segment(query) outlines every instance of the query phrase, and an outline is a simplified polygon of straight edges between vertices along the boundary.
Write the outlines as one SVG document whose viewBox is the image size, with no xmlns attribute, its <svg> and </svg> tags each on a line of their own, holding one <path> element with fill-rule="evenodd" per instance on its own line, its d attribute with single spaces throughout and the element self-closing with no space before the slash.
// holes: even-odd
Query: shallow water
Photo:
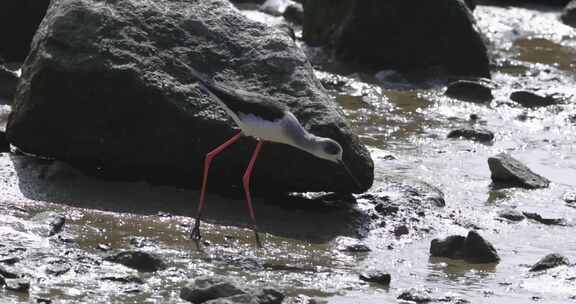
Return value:
<svg viewBox="0 0 576 304">
<path fill-rule="evenodd" d="M 246 280 L 251 285 L 275 285 L 291 298 L 301 295 L 324 298 L 331 303 L 393 303 L 402 290 L 410 288 L 430 289 L 434 298 L 449 295 L 475 303 L 526 303 L 535 299 L 547 303 L 567 303 L 576 295 L 576 269 L 562 266 L 540 274 L 528 273 L 529 266 L 548 253 L 557 252 L 576 260 L 576 241 L 573 237 L 576 209 L 562 200 L 565 193 L 576 190 L 576 32 L 558 21 L 558 11 L 480 6 L 475 12 L 479 25 L 493 44 L 495 100 L 487 106 L 454 100 L 444 96 L 445 85 L 439 80 L 416 85 L 405 81 L 379 82 L 371 74 L 355 73 L 340 76 L 344 86 L 330 90 L 361 138 L 369 147 L 376 165 L 374 193 L 382 191 L 394 198 L 404 194 L 391 186 L 391 181 L 419 180 L 438 188 L 445 194 L 446 207 L 440 208 L 427 206 L 423 217 L 413 216 L 408 208 L 394 218 L 385 218 L 386 226 L 368 219 L 373 206 L 359 195 L 357 205 L 335 204 L 328 200 L 312 201 L 297 198 L 256 198 L 255 206 L 266 245 L 264 250 L 254 250 L 251 230 L 239 227 L 248 222 L 242 197 L 209 196 L 204 235 L 210 244 L 199 248 L 187 238 L 191 221 L 189 216 L 199 196 L 196 191 L 138 183 L 104 182 L 85 177 L 58 162 L 35 160 L 19 155 L 1 154 L 0 159 L 0 234 L 5 241 L 0 248 L 0 257 L 22 256 L 21 269 L 33 278 L 30 296 L 6 291 L 0 297 L 5 301 L 26 302 L 39 297 L 57 299 L 65 303 L 105 301 L 109 303 L 180 302 L 179 291 L 185 280 L 204 274 L 221 274 Z M 496 247 L 501 258 L 498 264 L 472 264 L 446 259 L 431 259 L 428 254 L 431 239 L 464 233 L 475 228 Z M 493 189 L 486 159 L 505 150 L 553 183 L 549 188 L 540 190 Z M 105 243 L 115 250 L 136 249 L 159 253 L 171 267 L 151 275 L 99 260 L 105 254 L 96 248 Z M 509 100 L 509 93 L 520 89 L 537 89 L 566 96 L 566 103 L 537 109 L 526 109 Z M 45 238 L 38 235 L 37 226 L 30 218 L 47 209 L 67 215 L 64 238 Z M 547 226 L 527 220 L 514 224 L 498 219 L 496 215 L 503 207 L 538 213 L 545 217 L 566 219 L 568 226 Z M 496 136 L 494 143 L 486 144 L 445 138 L 450 129 L 474 124 L 493 130 Z M 358 280 L 358 273 L 371 267 L 392 274 L 392 283 L 388 289 Z M 60 276 L 46 275 L 46 257 L 72 264 L 72 269 Z M 373 250 L 369 253 L 350 253 L 339 251 L 338 246 L 358 237 Z M 107 276 L 131 276 L 140 277 L 145 283 L 120 283 L 101 279 Z M 248 11 L 250 16 L 272 24 L 279 20 Z M 397 237 L 393 230 L 402 224 L 408 227 L 409 234 Z M 4 251 L 11 245 L 25 248 L 23 253 Z M 316 71 L 322 80 L 334 76 L 328 72 Z M 478 114 L 480 121 L 470 121 L 469 114 Z M 73 240 L 66 245 L 66 235 Z"/>
</svg>

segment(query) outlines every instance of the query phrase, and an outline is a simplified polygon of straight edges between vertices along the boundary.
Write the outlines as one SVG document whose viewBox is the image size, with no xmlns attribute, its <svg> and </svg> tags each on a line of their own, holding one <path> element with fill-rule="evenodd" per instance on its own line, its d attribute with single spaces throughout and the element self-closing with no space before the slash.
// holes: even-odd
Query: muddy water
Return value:
<svg viewBox="0 0 576 304">
<path fill-rule="evenodd" d="M 445 195 L 446 207 L 426 206 L 425 217 L 413 217 L 408 209 L 384 222 L 372 221 L 369 215 L 373 207 L 365 197 L 359 196 L 357 204 L 335 203 L 328 198 L 314 200 L 301 197 L 256 199 L 255 206 L 266 245 L 264 250 L 254 250 L 251 232 L 243 227 L 248 218 L 241 197 L 209 196 L 204 235 L 208 242 L 199 247 L 189 241 L 190 214 L 198 198 L 198 192 L 143 183 L 116 183 L 94 180 L 56 162 L 6 154 L 0 155 L 0 211 L 1 258 L 19 256 L 18 270 L 32 278 L 30 295 L 3 291 L 0 302 L 28 302 L 38 298 L 57 299 L 63 303 L 88 302 L 131 303 L 181 302 L 178 292 L 186 279 L 204 274 L 221 274 L 245 280 L 251 285 L 273 285 L 284 291 L 292 302 L 308 297 L 320 297 L 332 303 L 394 303 L 401 292 L 407 288 L 429 289 L 433 297 L 441 298 L 447 296 L 476 303 L 524 303 L 539 300 L 544 303 L 568 303 L 576 294 L 576 268 L 564 266 L 539 274 L 528 273 L 529 266 L 548 253 L 558 252 L 576 261 L 576 241 L 573 237 L 576 209 L 563 200 L 565 193 L 576 190 L 576 32 L 557 21 L 558 12 L 540 8 L 506 8 L 479 6 L 475 12 L 479 25 L 492 43 L 494 61 L 493 74 L 495 100 L 487 106 L 453 100 L 444 96 L 445 85 L 439 80 L 416 85 L 400 80 L 379 82 L 370 74 L 358 72 L 340 76 L 341 85 L 330 90 L 371 152 L 376 165 L 376 181 L 371 193 L 385 193 L 393 198 L 403 196 L 402 191 L 390 186 L 396 182 L 424 183 L 440 189 Z M 501 258 L 498 264 L 473 264 L 444 259 L 430 259 L 428 252 L 431 239 L 454 234 L 463 234 L 475 228 L 496 247 Z M 504 150 L 553 182 L 549 188 L 541 190 L 497 189 L 491 187 L 487 158 Z M 159 253 L 170 268 L 154 273 L 143 273 L 100 260 L 107 254 L 97 247 L 103 243 L 114 250 L 135 249 Z M 536 109 L 526 109 L 509 101 L 509 93 L 520 88 L 565 95 L 567 103 Z M 493 144 L 481 144 L 463 140 L 447 140 L 446 136 L 450 129 L 477 124 L 493 131 L 497 136 Z M 550 218 L 564 218 L 568 226 L 547 226 L 528 220 L 513 224 L 497 218 L 497 212 L 505 208 L 537 213 Z M 67 222 L 61 236 L 48 238 L 39 235 L 39 225 L 31 218 L 46 210 L 66 215 Z M 357 273 L 373 267 L 392 274 L 392 282 L 389 288 L 363 283 Z M 340 245 L 359 238 L 372 249 L 370 253 L 349 253 L 338 250 Z M 46 265 L 55 260 L 71 265 L 69 271 L 57 276 L 48 274 Z M 137 276 L 144 283 L 124 283 L 104 278 Z M 393 230 L 402 225 L 408 228 L 408 234 L 396 237 Z M 327 72 L 317 71 L 321 79 L 337 77 Z M 469 120 L 471 113 L 480 116 L 478 121 Z M 260 14 L 248 12 L 254 18 L 265 18 Z M 264 22 L 275 23 L 277 18 L 267 18 Z"/>
</svg>

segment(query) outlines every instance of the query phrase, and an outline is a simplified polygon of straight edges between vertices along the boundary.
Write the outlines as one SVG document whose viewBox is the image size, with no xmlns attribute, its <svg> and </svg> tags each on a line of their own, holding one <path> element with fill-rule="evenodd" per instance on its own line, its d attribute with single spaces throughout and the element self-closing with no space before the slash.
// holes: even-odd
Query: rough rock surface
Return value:
<svg viewBox="0 0 576 304">
<path fill-rule="evenodd" d="M 563 265 L 570 265 L 569 259 L 566 257 L 562 255 L 556 253 L 552 253 L 547 255 L 541 259 L 529 269 L 531 272 L 540 271 L 556 267 Z"/>
<path fill-rule="evenodd" d="M 317 0 L 304 2 L 304 40 L 312 46 L 325 45 L 333 49 L 336 56 L 341 59 L 362 63 L 378 69 L 413 69 L 442 66 L 451 74 L 484 77 L 490 77 L 487 49 L 476 27 L 474 18 L 464 2 L 459 0 L 426 1 L 406 0 L 383 1 L 377 0 Z"/>
<path fill-rule="evenodd" d="M 10 104 L 15 94 L 18 80 L 18 76 L 12 71 L 0 64 L 0 105 L 4 99 Z"/>
<path fill-rule="evenodd" d="M 9 141 L 26 152 L 67 161 L 104 176 L 157 179 L 198 185 L 205 154 L 238 132 L 233 122 L 215 101 L 201 93 L 190 73 L 190 66 L 225 86 L 247 90 L 284 102 L 300 120 L 304 127 L 316 135 L 330 137 L 340 142 L 344 149 L 344 159 L 363 186 L 359 189 L 340 166 L 286 145 L 266 143 L 258 160 L 253 177 L 254 191 L 323 191 L 360 192 L 370 187 L 373 179 L 373 163 L 367 150 L 352 132 L 337 105 L 332 102 L 313 74 L 312 68 L 305 55 L 288 36 L 277 29 L 247 19 L 226 0 L 193 1 L 138 1 L 54 0 L 51 5 L 32 44 L 32 50 L 23 67 L 23 73 L 7 131 Z M 215 160 L 212 167 L 221 187 L 238 186 L 254 146 L 254 140 L 246 138 L 241 140 Z M 304 176 L 301 168 L 308 168 Z"/>
<path fill-rule="evenodd" d="M 389 285 L 391 280 L 391 276 L 389 273 L 385 273 L 381 271 L 375 270 L 369 270 L 365 272 L 364 272 L 359 275 L 359 278 L 364 281 L 372 283 L 377 283 L 385 286 Z"/>
<path fill-rule="evenodd" d="M 561 16 L 561 20 L 566 24 L 571 26 L 576 27 L 576 0 L 572 0 L 564 9 L 564 10 Z"/>
<path fill-rule="evenodd" d="M 51 0 L 11 0 L 9 1 L 0 1 L 0 36 L 2 40 L 0 43 L 0 57 L 4 57 L 7 62 L 14 61 L 23 61 L 29 52 L 30 43 L 43 17 Z"/>
<path fill-rule="evenodd" d="M 137 270 L 144 272 L 153 272 L 159 270 L 165 269 L 167 267 L 163 260 L 158 256 L 154 254 L 146 252 L 138 251 L 125 251 L 106 257 L 104 260 L 111 262 L 118 263 Z"/>
<path fill-rule="evenodd" d="M 485 83 L 481 81 L 462 80 L 458 80 L 449 84 L 445 93 L 449 97 L 461 100 L 466 101 L 481 103 L 487 103 L 494 99 L 494 97 L 492 94 L 492 89 Z"/>
<path fill-rule="evenodd" d="M 180 297 L 184 300 L 194 303 L 229 304 L 236 303 L 263 304 L 280 304 L 284 299 L 284 295 L 280 292 L 272 288 L 252 289 L 245 286 L 238 286 L 239 283 L 221 276 L 202 276 L 188 282 L 181 290 Z"/>
<path fill-rule="evenodd" d="M 463 259 L 471 262 L 480 263 L 489 263 L 498 262 L 500 259 L 493 245 L 484 239 L 475 231 L 471 230 L 466 237 L 460 236 L 450 236 L 444 239 L 435 239 L 431 241 L 430 254 L 434 257 L 445 257 L 455 259 Z"/>
<path fill-rule="evenodd" d="M 491 142 L 494 138 L 494 132 L 481 128 L 462 128 L 460 129 L 451 130 L 447 136 L 449 138 L 463 138 L 476 141 L 483 142 Z"/>
<path fill-rule="evenodd" d="M 543 107 L 556 104 L 560 101 L 552 96 L 544 96 L 528 91 L 516 91 L 510 94 L 510 99 L 516 102 L 525 107 L 532 108 Z"/>
<path fill-rule="evenodd" d="M 517 160 L 513 158 L 508 154 L 504 153 L 501 153 L 488 159 L 488 163 L 491 173 L 491 177 L 494 183 L 505 186 L 517 186 L 529 189 L 544 188 L 548 187 L 550 182 L 549 180 L 533 172 L 528 168 Z"/>
<path fill-rule="evenodd" d="M 498 212 L 498 216 L 505 219 L 515 222 L 517 222 L 521 221 L 525 219 L 525 216 L 519 211 L 511 209 L 505 209 Z"/>
</svg>

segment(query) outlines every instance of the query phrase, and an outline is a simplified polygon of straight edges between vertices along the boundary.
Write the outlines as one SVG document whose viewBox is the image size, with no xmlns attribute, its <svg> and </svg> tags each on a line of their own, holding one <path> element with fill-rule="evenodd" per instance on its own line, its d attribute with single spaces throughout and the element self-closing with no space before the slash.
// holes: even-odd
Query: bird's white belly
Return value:
<svg viewBox="0 0 576 304">
<path fill-rule="evenodd" d="M 284 124 L 283 119 L 279 119 L 275 121 L 271 121 L 265 120 L 259 117 L 252 114 L 240 114 L 239 117 L 240 122 L 239 126 L 245 135 L 255 137 L 262 140 L 290 144 L 291 140 L 287 137 L 284 128 Z"/>
</svg>

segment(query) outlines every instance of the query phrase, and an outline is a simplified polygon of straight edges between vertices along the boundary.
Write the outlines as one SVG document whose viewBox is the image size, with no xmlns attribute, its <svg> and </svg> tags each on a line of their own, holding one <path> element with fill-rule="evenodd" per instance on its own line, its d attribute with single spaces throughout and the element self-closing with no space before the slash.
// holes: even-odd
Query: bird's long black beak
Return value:
<svg viewBox="0 0 576 304">
<path fill-rule="evenodd" d="M 356 185 L 358 189 L 359 192 L 362 188 L 359 182 L 355 176 L 354 176 L 350 170 L 342 160 L 339 161 L 339 162 L 342 167 L 344 168 L 348 175 L 349 175 Z"/>
</svg>

